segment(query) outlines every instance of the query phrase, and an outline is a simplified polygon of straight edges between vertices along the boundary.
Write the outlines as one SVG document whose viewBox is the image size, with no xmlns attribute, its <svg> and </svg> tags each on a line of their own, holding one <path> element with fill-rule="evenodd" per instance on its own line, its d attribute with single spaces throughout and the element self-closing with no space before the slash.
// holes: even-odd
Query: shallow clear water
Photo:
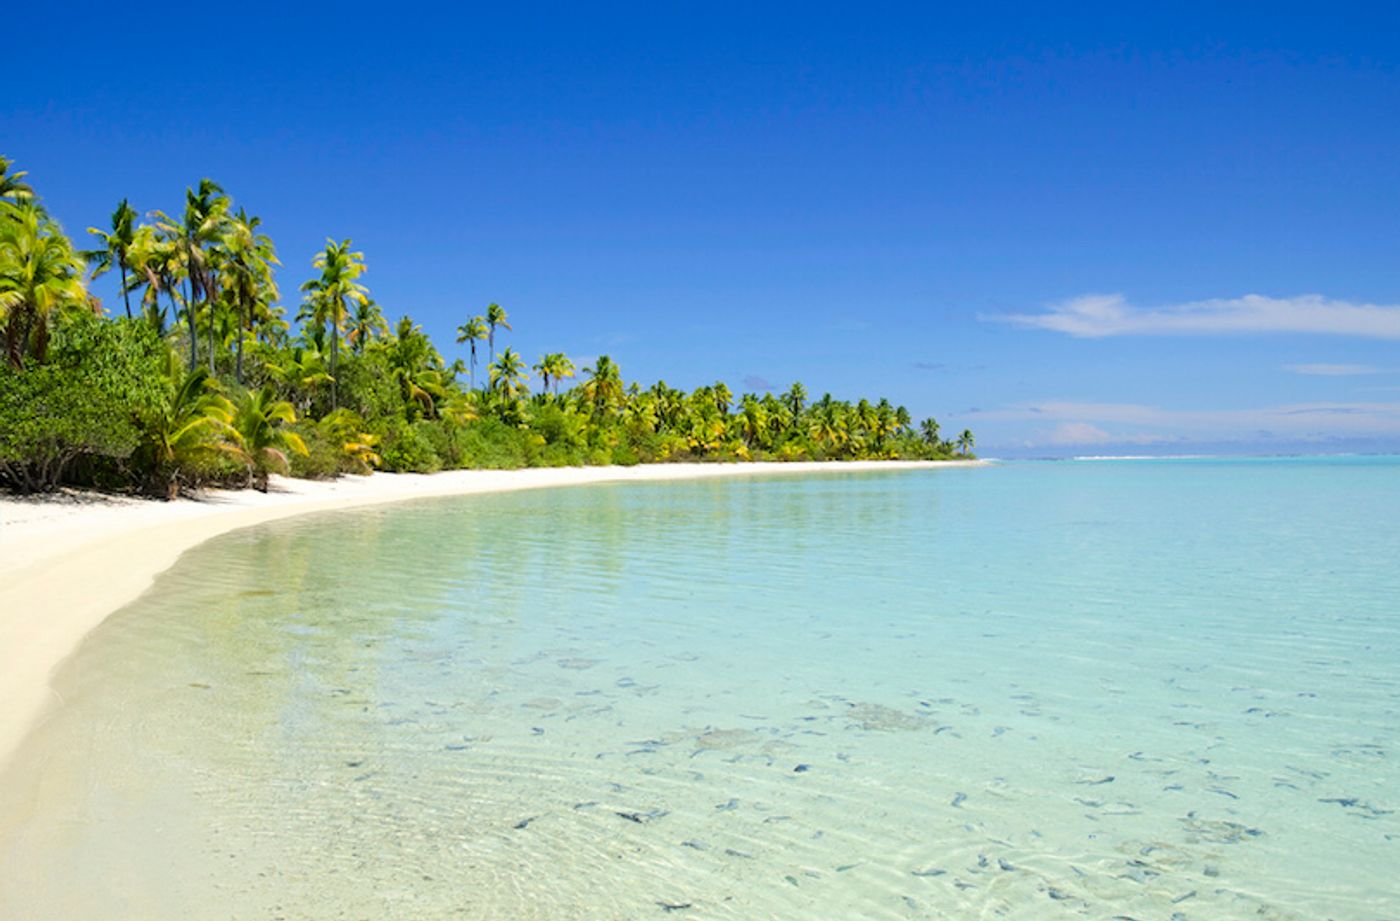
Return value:
<svg viewBox="0 0 1400 921">
<path fill-rule="evenodd" d="M 227 535 L 190 552 L 139 601 L 108 620 L 61 671 L 56 686 L 65 703 L 0 777 L 0 917 L 45 919 L 616 918 L 881 918 L 1396 919 L 1400 903 L 1400 459 L 1017 463 L 988 469 L 585 487 L 431 502 L 302 518 Z"/>
</svg>

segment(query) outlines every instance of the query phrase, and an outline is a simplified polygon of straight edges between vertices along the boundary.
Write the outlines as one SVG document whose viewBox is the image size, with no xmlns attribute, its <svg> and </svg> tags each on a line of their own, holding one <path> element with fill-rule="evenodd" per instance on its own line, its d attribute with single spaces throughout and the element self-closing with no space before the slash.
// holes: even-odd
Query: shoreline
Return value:
<svg viewBox="0 0 1400 921">
<path fill-rule="evenodd" d="M 193 499 L 163 501 L 78 492 L 36 497 L 0 497 L 0 697 L 7 704 L 0 712 L 0 770 L 57 701 L 49 677 L 107 617 L 139 597 L 188 550 L 212 538 L 239 529 L 304 514 L 360 508 L 396 502 L 555 487 L 776 474 L 839 473 L 983 466 L 986 461 L 963 461 L 877 461 L 684 463 L 610 467 L 527 468 L 512 470 L 456 470 L 430 474 L 373 474 L 318 481 L 274 477 L 269 492 L 210 490 Z"/>
</svg>

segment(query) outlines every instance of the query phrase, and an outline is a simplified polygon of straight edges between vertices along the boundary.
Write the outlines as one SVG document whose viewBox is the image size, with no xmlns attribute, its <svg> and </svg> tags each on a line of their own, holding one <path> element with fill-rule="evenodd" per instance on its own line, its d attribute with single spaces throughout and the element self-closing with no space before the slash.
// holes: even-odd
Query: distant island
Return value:
<svg viewBox="0 0 1400 921">
<path fill-rule="evenodd" d="M 722 382 L 685 392 L 660 381 L 649 387 L 625 382 L 617 364 L 605 354 L 580 371 L 563 352 L 543 354 L 533 365 L 501 341 L 512 328 L 508 312 L 495 302 L 463 320 L 455 343 L 466 357 L 449 361 L 407 314 L 391 325 L 361 280 L 367 262 L 348 240 L 328 240 L 299 291 L 301 305 L 290 321 L 280 303 L 275 245 L 253 217 L 208 178 L 187 191 L 182 215 L 152 212 L 145 221 L 124 199 L 106 228 L 91 228 L 92 250 L 75 247 L 10 160 L 0 157 L 0 326 L 6 354 L 0 365 L 0 487 L 31 493 L 72 485 L 173 497 L 203 486 L 266 488 L 270 472 L 315 479 L 377 470 L 427 472 L 448 469 L 633 464 L 677 461 L 932 460 L 969 455 L 975 442 L 970 430 L 946 441 L 932 417 L 915 425 L 907 410 L 885 399 L 845 402 L 826 395 L 812 401 L 800 382 L 780 394 L 735 394 Z M 109 312 L 89 291 L 88 279 L 110 272 L 117 275 L 122 302 Z"/>
</svg>

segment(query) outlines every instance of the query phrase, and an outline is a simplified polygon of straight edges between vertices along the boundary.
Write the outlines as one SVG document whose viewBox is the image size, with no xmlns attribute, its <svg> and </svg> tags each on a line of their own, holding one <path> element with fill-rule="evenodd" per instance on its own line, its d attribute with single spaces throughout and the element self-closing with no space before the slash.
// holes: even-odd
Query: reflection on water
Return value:
<svg viewBox="0 0 1400 921">
<path fill-rule="evenodd" d="M 820 917 L 1377 918 L 1400 916 L 1397 738 L 1400 734 L 1400 463 L 1360 461 L 1012 465 L 997 469 L 594 487 L 474 498 L 305 518 L 226 536 L 190 553 L 144 598 L 107 622 L 58 676 L 66 707 L 33 737 L 0 786 L 0 918 Z"/>
</svg>

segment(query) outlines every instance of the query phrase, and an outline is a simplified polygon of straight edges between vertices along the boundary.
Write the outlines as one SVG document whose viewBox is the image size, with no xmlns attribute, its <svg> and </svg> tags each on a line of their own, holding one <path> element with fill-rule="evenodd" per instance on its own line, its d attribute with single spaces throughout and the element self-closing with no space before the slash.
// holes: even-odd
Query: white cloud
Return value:
<svg viewBox="0 0 1400 921">
<path fill-rule="evenodd" d="M 1388 373 L 1384 370 L 1370 365 L 1348 364 L 1310 363 L 1304 364 L 1286 365 L 1285 369 L 1297 374 L 1316 376 L 1349 376 L 1368 375 Z"/>
<path fill-rule="evenodd" d="M 1316 402 L 1243 409 L 1179 410 L 1139 404 L 1045 401 L 970 412 L 966 416 L 973 425 L 983 422 L 1037 423 L 1045 427 L 1035 441 L 1047 444 L 1157 443 L 1190 439 L 1265 440 L 1283 438 L 1307 440 L 1340 437 L 1400 436 L 1400 402 Z"/>
<path fill-rule="evenodd" d="M 1115 437 L 1106 431 L 1089 423 L 1079 422 L 1067 422 L 1059 425 L 1051 432 L 1046 439 L 1050 444 L 1069 445 L 1104 444 L 1116 441 Z"/>
<path fill-rule="evenodd" d="M 1276 298 L 1250 294 L 1240 298 L 1207 300 L 1147 308 L 1131 305 L 1122 294 L 1091 294 L 1051 305 L 1044 313 L 983 317 L 1023 327 L 1049 330 L 1080 338 L 1097 338 L 1131 335 L 1188 335 L 1256 333 L 1309 333 L 1400 340 L 1400 305 L 1357 304 L 1316 295 Z"/>
</svg>

